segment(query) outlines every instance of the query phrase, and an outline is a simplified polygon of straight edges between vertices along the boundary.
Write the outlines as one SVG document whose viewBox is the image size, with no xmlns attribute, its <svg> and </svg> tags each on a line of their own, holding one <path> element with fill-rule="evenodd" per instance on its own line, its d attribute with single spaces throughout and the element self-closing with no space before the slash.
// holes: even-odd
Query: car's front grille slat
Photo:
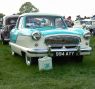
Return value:
<svg viewBox="0 0 95 89">
<path fill-rule="evenodd" d="M 59 48 L 57 47 L 62 48 L 64 46 L 67 48 L 73 48 L 77 46 L 80 42 L 81 41 L 80 37 L 74 36 L 60 35 L 56 36 L 54 36 L 46 37 L 45 40 L 46 45 L 49 45 L 53 48 Z"/>
</svg>

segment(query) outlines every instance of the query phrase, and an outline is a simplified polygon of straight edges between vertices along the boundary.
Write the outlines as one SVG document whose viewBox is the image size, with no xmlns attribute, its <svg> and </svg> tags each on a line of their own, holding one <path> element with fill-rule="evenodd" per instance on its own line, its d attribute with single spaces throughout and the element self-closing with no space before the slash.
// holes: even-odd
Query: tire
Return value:
<svg viewBox="0 0 95 89">
<path fill-rule="evenodd" d="M 93 29 L 92 36 L 95 36 L 95 31 Z"/>
<path fill-rule="evenodd" d="M 94 29 L 90 29 L 91 35 L 94 36 L 95 34 L 95 33 Z"/>
<path fill-rule="evenodd" d="M 3 36 L 1 34 L 1 39 L 2 45 L 5 45 L 6 43 L 4 40 Z"/>
<path fill-rule="evenodd" d="M 11 51 L 11 55 L 14 56 L 17 54 L 12 50 Z"/>
<path fill-rule="evenodd" d="M 2 45 L 5 45 L 6 42 L 3 40 L 2 41 Z"/>
<path fill-rule="evenodd" d="M 1 36 L 1 41 L 4 46 L 5 43 L 4 38 Z"/>
<path fill-rule="evenodd" d="M 27 66 L 30 66 L 31 64 L 31 57 L 28 57 L 26 53 L 25 57 L 25 61 Z"/>
</svg>

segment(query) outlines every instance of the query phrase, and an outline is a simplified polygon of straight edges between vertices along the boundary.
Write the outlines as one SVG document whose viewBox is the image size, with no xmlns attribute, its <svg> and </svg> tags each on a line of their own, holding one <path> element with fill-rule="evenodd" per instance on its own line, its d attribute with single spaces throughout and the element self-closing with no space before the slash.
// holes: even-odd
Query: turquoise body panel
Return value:
<svg viewBox="0 0 95 89">
<path fill-rule="evenodd" d="M 66 35 L 64 34 L 69 35 L 79 35 L 81 37 L 87 32 L 89 32 L 81 28 L 70 28 L 66 29 L 58 28 L 50 27 L 52 28 L 48 27 L 45 27 L 47 28 L 38 28 L 34 29 L 24 28 L 21 30 L 16 29 L 18 28 L 13 29 L 10 33 L 10 41 L 16 43 L 16 40 L 19 35 L 24 35 L 31 36 L 33 32 L 38 31 L 40 32 L 42 36 L 56 35 Z M 15 35 L 12 35 L 13 34 Z"/>
</svg>

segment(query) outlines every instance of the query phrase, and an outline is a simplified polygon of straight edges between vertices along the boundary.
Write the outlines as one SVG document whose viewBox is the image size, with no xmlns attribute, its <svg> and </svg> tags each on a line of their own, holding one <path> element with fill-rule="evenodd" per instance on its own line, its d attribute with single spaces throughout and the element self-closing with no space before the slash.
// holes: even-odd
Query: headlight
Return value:
<svg viewBox="0 0 95 89">
<path fill-rule="evenodd" d="M 90 39 L 91 35 L 89 31 L 88 33 L 85 34 L 84 37 L 86 40 Z"/>
<path fill-rule="evenodd" d="M 32 39 L 37 41 L 38 40 L 42 37 L 41 36 L 40 32 L 36 31 L 38 32 L 33 32 L 32 35 Z"/>
</svg>

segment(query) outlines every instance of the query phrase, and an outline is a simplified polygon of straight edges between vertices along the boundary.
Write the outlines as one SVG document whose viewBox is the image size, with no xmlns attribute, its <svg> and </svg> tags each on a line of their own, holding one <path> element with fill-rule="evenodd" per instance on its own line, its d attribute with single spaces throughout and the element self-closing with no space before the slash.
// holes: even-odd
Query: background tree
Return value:
<svg viewBox="0 0 95 89">
<path fill-rule="evenodd" d="M 4 17 L 2 16 L 6 16 L 2 13 L 0 13 L 0 20 Z"/>
<path fill-rule="evenodd" d="M 30 2 L 26 2 L 23 4 L 22 5 L 19 10 L 19 14 L 27 13 L 32 12 L 38 12 L 39 10 Z"/>
</svg>

